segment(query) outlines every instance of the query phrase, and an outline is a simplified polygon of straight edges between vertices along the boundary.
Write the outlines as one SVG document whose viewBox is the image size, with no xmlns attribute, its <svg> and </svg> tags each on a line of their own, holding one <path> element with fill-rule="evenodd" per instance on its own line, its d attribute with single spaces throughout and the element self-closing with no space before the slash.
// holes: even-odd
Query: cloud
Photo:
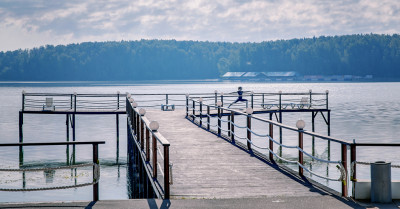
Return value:
<svg viewBox="0 0 400 209">
<path fill-rule="evenodd" d="M 133 40 L 145 38 L 152 39 L 202 40 L 215 41 L 254 42 L 268 40 L 298 38 L 325 35 L 336 35 L 362 33 L 380 33 L 391 34 L 400 32 L 400 2 L 390 0 L 338 0 L 332 1 L 322 0 L 223 0 L 217 1 L 195 0 L 190 1 L 178 0 L 167 0 L 163 1 L 153 0 L 85 0 L 52 1 L 44 0 L 2 0 L 0 4 L 0 50 L 11 50 L 21 48 L 30 48 L 46 44 L 66 44 L 86 41 Z"/>
</svg>

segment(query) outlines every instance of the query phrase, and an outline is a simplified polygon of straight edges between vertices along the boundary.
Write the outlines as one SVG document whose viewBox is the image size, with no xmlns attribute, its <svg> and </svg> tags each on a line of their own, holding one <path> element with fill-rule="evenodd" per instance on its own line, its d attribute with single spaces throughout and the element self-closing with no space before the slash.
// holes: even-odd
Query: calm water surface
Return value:
<svg viewBox="0 0 400 209">
<path fill-rule="evenodd" d="M 291 84 L 283 83 L 230 83 L 198 82 L 194 83 L 133 84 L 127 83 L 101 84 L 97 83 L 80 84 L 74 83 L 60 85 L 56 83 L 48 84 L 38 83 L 0 84 L 0 142 L 5 143 L 13 143 L 18 142 L 18 112 L 21 108 L 21 93 L 23 89 L 27 92 L 77 93 L 116 93 L 117 91 L 135 93 L 212 93 L 216 90 L 223 92 L 234 92 L 240 84 L 246 91 L 263 92 L 307 92 L 311 89 L 315 92 L 324 92 L 329 89 L 329 107 L 331 111 L 331 136 L 350 141 L 354 139 L 358 142 L 388 142 L 399 143 L 400 127 L 400 83 L 295 83 Z M 100 199 L 128 199 L 126 156 L 126 115 L 120 115 L 120 147 L 117 155 L 115 115 L 98 115 L 94 116 L 77 115 L 77 141 L 96 140 L 106 140 L 106 145 L 100 145 L 101 178 L 100 191 Z M 65 115 L 28 115 L 24 116 L 24 142 L 66 141 L 66 134 Z M 92 194 L 92 186 L 74 189 L 32 192 L 0 192 L 0 202 L 91 200 Z M 54 173 L 30 172 L 25 174 L 26 187 L 45 187 L 88 182 L 91 178 L 91 168 L 77 169 L 76 178 L 71 178 L 71 170 L 58 170 Z M 30 147 L 24 149 L 25 165 L 32 166 L 40 166 L 46 164 L 54 166 L 65 165 L 67 153 L 65 147 Z M 384 160 L 399 164 L 398 149 L 394 148 L 363 148 L 357 150 L 357 160 L 362 161 Z M 0 168 L 18 168 L 18 148 L 0 148 Z M 0 188 L 22 188 L 22 173 L 0 172 Z M 283 114 L 283 123 L 294 126 L 298 118 L 306 121 L 306 129 L 311 130 L 311 113 Z M 77 162 L 91 162 L 91 146 L 78 146 L 76 153 Z M 320 164 L 314 164 L 313 171 L 334 177 L 338 175 L 337 168 Z M 315 154 L 322 158 L 327 158 L 327 141 L 316 140 Z M 327 135 L 327 128 L 321 116 L 316 118 L 316 132 Z M 331 143 L 331 160 L 340 160 L 339 145 Z M 369 178 L 369 166 L 358 166 L 358 178 Z M 291 133 L 284 132 L 284 142 L 290 144 L 296 144 L 296 136 Z M 283 155 L 289 158 L 296 158 L 296 151 L 284 150 Z M 315 178 L 317 180 L 339 190 L 339 184 L 325 181 Z M 306 150 L 311 152 L 311 138 L 305 137 L 305 144 Z M 254 124 L 262 134 L 268 130 L 263 128 L 263 124 Z M 400 171 L 393 170 L 393 179 L 400 180 Z M 255 139 L 259 144 L 266 144 L 265 140 Z"/>
</svg>

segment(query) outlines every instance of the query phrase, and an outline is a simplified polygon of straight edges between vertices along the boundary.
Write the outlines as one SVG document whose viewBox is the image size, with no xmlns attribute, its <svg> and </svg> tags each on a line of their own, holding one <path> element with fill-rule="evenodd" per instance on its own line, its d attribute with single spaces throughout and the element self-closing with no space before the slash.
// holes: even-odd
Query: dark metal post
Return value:
<svg viewBox="0 0 400 209">
<path fill-rule="evenodd" d="M 329 109 L 328 96 L 329 92 L 327 89 L 326 94 L 326 109 Z"/>
<path fill-rule="evenodd" d="M 348 196 L 347 183 L 347 165 L 347 145 L 345 144 L 341 144 L 341 158 L 342 164 L 344 168 L 346 175 L 346 179 L 342 181 L 342 196 L 346 197 Z"/>
<path fill-rule="evenodd" d="M 234 123 L 234 116 L 235 114 L 232 110 L 231 112 L 231 140 L 234 144 L 235 143 L 234 128 L 235 130 Z"/>
<path fill-rule="evenodd" d="M 217 121 L 218 127 L 218 136 L 221 136 L 221 108 L 218 107 L 218 123 Z"/>
<path fill-rule="evenodd" d="M 20 111 L 19 114 L 19 143 L 23 143 L 23 112 Z M 23 165 L 23 146 L 19 146 L 19 162 L 20 166 Z"/>
<path fill-rule="evenodd" d="M 351 177 L 351 181 L 357 181 L 356 174 L 356 146 L 355 144 L 351 144 L 350 146 L 351 152 L 350 161 L 352 168 L 350 169 L 353 169 L 353 175 Z"/>
<path fill-rule="evenodd" d="M 98 182 L 94 184 L 93 185 L 93 201 L 98 201 L 99 199 L 99 184 Z M 99 164 L 98 155 L 98 144 L 93 144 L 93 163 L 98 164 Z M 93 176 L 95 172 L 95 166 L 93 166 Z M 94 179 L 94 181 L 96 181 L 99 179 Z"/>
<path fill-rule="evenodd" d="M 25 93 L 23 90 L 22 95 L 22 111 L 24 111 L 25 103 Z"/>
<path fill-rule="evenodd" d="M 78 94 L 74 93 L 74 111 L 72 120 L 73 124 L 72 123 L 73 135 L 73 141 L 75 141 L 76 137 L 75 139 L 76 133 L 76 122 L 75 117 L 76 119 L 76 114 L 75 114 L 77 110 L 77 95 Z"/>
<path fill-rule="evenodd" d="M 250 133 L 251 127 L 251 116 L 249 113 L 247 116 L 247 145 L 249 152 L 251 149 L 251 142 L 250 144 L 251 138 L 251 131 Z"/>
<path fill-rule="evenodd" d="M 265 100 L 265 96 L 263 92 L 262 94 L 262 108 L 264 108 Z"/>
<path fill-rule="evenodd" d="M 120 92 L 117 92 L 117 108 L 119 111 L 120 103 Z"/>
<path fill-rule="evenodd" d="M 169 183 L 170 175 L 169 158 L 169 145 L 164 145 L 164 183 L 165 199 L 169 199 L 170 197 L 170 181 Z"/>
<path fill-rule="evenodd" d="M 150 161 L 150 143 L 149 139 L 150 141 L 149 132 L 150 132 L 149 129 L 146 128 L 146 132 L 145 130 L 146 134 L 146 160 L 147 162 Z"/>
<path fill-rule="evenodd" d="M 71 94 L 70 97 L 70 109 L 73 109 L 73 94 Z"/>
<path fill-rule="evenodd" d="M 152 144 L 153 148 L 152 146 L 153 162 L 153 178 L 157 178 L 157 140 L 154 134 L 152 134 Z"/>
<path fill-rule="evenodd" d="M 189 97 L 190 96 L 186 95 L 186 117 L 188 117 L 189 111 Z"/>
<path fill-rule="evenodd" d="M 202 106 L 203 106 L 202 102 L 199 102 L 199 108 L 200 112 L 199 116 L 200 118 L 199 122 L 199 126 L 202 127 Z"/>
<path fill-rule="evenodd" d="M 231 115 L 230 113 L 227 117 L 228 120 L 227 125 L 228 133 L 228 137 L 232 136 L 231 135 L 230 128 L 231 130 Z"/>
<path fill-rule="evenodd" d="M 223 97 L 224 99 L 224 97 L 222 93 L 221 92 L 220 100 L 221 98 L 221 102 L 222 106 L 221 104 L 222 108 L 224 105 L 223 106 L 224 102 Z"/>
<path fill-rule="evenodd" d="M 254 95 L 252 91 L 251 96 L 251 107 L 253 110 L 254 106 Z"/>
<path fill-rule="evenodd" d="M 279 123 L 282 123 L 282 94 L 283 93 L 279 92 Z M 280 137 L 280 144 L 284 143 L 282 142 L 283 140 L 282 131 L 283 133 L 282 127 L 279 127 Z M 282 154 L 282 146 L 280 146 L 279 149 L 279 155 L 281 158 Z"/>
<path fill-rule="evenodd" d="M 211 107 L 207 106 L 207 130 L 210 131 L 210 108 Z"/>
<path fill-rule="evenodd" d="M 166 104 L 168 107 L 168 94 L 166 94 Z"/>
<path fill-rule="evenodd" d="M 315 156 L 315 136 L 312 136 L 312 156 Z M 314 111 L 312 111 L 312 132 L 315 132 L 315 118 Z M 322 112 L 321 113 L 322 115 Z"/>
<path fill-rule="evenodd" d="M 193 110 L 192 114 L 193 112 L 193 117 L 192 117 L 194 122 L 195 118 L 195 102 L 193 99 Z"/>
<path fill-rule="evenodd" d="M 298 144 L 299 147 L 302 151 L 303 149 L 303 129 L 299 129 Z M 299 162 L 302 165 L 304 165 L 303 158 L 303 152 L 299 150 L 298 154 Z M 303 176 L 303 169 L 299 164 L 299 175 L 302 176 Z"/>
<path fill-rule="evenodd" d="M 119 114 L 116 114 L 116 130 L 117 144 L 119 144 Z"/>
</svg>

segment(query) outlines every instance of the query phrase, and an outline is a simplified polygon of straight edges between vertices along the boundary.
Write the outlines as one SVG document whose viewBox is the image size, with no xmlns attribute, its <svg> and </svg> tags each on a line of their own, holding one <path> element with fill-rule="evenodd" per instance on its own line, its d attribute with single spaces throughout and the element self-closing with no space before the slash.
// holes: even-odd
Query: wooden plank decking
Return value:
<svg viewBox="0 0 400 209">
<path fill-rule="evenodd" d="M 171 143 L 170 152 L 170 160 L 173 164 L 173 185 L 171 185 L 171 198 L 246 198 L 269 197 L 283 196 L 287 197 L 312 196 L 321 196 L 329 194 L 322 191 L 301 180 L 286 173 L 275 166 L 267 164 L 256 158 L 251 156 L 246 152 L 218 137 L 200 128 L 185 118 L 185 114 L 184 110 L 166 111 L 149 110 L 146 115 L 149 119 L 158 121 L 160 125 L 160 133 Z"/>
</svg>

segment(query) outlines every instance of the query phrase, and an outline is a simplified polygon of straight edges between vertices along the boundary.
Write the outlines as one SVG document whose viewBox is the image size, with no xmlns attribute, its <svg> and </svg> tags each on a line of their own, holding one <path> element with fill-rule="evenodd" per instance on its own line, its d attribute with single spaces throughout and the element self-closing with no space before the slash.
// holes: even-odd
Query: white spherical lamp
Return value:
<svg viewBox="0 0 400 209">
<path fill-rule="evenodd" d="M 246 108 L 246 113 L 248 114 L 252 114 L 253 113 L 253 109 L 251 108 Z"/>
<path fill-rule="evenodd" d="M 326 90 L 326 94 L 330 93 L 329 92 L 329 90 Z"/>
<path fill-rule="evenodd" d="M 151 121 L 149 125 L 150 129 L 153 131 L 157 131 L 159 128 L 159 123 L 156 121 Z"/>
<path fill-rule="evenodd" d="M 219 101 L 215 104 L 219 107 L 223 106 L 222 105 L 222 102 L 220 101 Z"/>
<path fill-rule="evenodd" d="M 146 110 L 142 108 L 139 110 L 139 114 L 142 116 L 144 116 L 146 114 Z"/>
<path fill-rule="evenodd" d="M 135 108 L 139 105 L 135 102 L 132 103 L 133 108 Z"/>
<path fill-rule="evenodd" d="M 203 102 L 203 98 L 201 96 L 198 101 L 201 103 Z"/>
<path fill-rule="evenodd" d="M 185 95 L 188 99 L 189 95 L 187 92 Z"/>
<path fill-rule="evenodd" d="M 131 104 L 132 102 L 133 104 L 134 100 L 133 98 L 129 98 L 128 100 Z"/>
<path fill-rule="evenodd" d="M 296 123 L 296 127 L 301 130 L 303 130 L 305 126 L 305 122 L 302 120 L 298 120 Z"/>
<path fill-rule="evenodd" d="M 282 94 L 282 91 L 279 91 L 279 94 Z"/>
</svg>

